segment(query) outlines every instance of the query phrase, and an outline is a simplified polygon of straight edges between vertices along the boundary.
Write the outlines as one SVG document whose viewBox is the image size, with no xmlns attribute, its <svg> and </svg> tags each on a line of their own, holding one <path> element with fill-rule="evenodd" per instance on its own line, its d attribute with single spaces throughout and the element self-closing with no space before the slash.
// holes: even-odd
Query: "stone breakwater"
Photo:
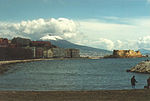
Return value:
<svg viewBox="0 0 150 101">
<path fill-rule="evenodd" d="M 4 61 L 0 61 L 0 65 L 4 65 L 11 64 L 19 63 L 32 62 L 36 61 L 49 60 L 53 60 L 51 59 L 28 59 L 26 60 L 16 60 Z"/>
<path fill-rule="evenodd" d="M 25 60 L 16 60 L 4 61 L 0 61 L 0 74 L 2 74 L 8 71 L 10 67 L 9 65 L 12 64 L 20 63 L 31 62 L 37 61 L 48 60 L 54 60 L 52 59 L 29 59 Z"/>
<path fill-rule="evenodd" d="M 128 72 L 132 72 L 145 73 L 150 73 L 150 61 L 143 61 L 139 63 L 135 66 L 128 70 L 126 71 Z"/>
</svg>

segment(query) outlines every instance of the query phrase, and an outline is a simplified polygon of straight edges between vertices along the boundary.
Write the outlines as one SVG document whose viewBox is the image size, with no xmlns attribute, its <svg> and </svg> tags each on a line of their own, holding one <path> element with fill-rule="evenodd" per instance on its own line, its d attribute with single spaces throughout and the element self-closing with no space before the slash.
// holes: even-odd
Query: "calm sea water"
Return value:
<svg viewBox="0 0 150 101">
<path fill-rule="evenodd" d="M 53 60 L 43 61 L 37 62 L 23 63 L 12 65 L 10 70 L 4 74 L 0 76 L 0 90 L 28 90 L 32 91 L 32 90 L 36 91 L 38 90 L 45 91 L 50 90 L 54 91 L 59 90 L 59 91 L 66 90 L 106 90 L 125 89 L 131 89 L 130 79 L 134 74 L 138 82 L 136 85 L 137 90 L 138 89 L 142 89 L 146 84 L 146 80 L 150 75 L 150 74 L 128 73 L 127 74 L 126 69 L 128 69 L 135 65 L 141 61 L 148 59 L 146 58 L 132 58 L 130 59 L 100 59 L 94 60 L 86 59 L 82 59 L 60 60 Z"/>
</svg>

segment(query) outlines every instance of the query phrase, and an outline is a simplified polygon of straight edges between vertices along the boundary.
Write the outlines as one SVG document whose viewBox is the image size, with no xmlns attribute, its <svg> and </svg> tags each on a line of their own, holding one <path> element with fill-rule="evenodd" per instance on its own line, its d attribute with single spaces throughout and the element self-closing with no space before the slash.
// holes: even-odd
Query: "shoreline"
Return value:
<svg viewBox="0 0 150 101">
<path fill-rule="evenodd" d="M 107 90 L 89 91 L 0 91 L 0 101 L 149 101 L 150 97 L 150 90 L 148 89 L 134 89 L 132 90 Z"/>
</svg>

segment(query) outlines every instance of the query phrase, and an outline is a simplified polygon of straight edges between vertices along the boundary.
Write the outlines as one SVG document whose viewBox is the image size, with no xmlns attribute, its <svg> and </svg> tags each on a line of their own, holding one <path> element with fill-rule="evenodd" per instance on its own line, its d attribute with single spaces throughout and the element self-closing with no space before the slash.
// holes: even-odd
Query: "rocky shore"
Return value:
<svg viewBox="0 0 150 101">
<path fill-rule="evenodd" d="M 126 71 L 128 72 L 132 72 L 145 73 L 150 73 L 150 61 L 148 59 L 147 61 L 143 61 L 139 63 L 135 66 L 128 70 Z"/>
<path fill-rule="evenodd" d="M 144 89 L 142 90 L 109 90 L 91 91 L 0 91 L 0 101 L 150 101 L 150 90 Z"/>
</svg>

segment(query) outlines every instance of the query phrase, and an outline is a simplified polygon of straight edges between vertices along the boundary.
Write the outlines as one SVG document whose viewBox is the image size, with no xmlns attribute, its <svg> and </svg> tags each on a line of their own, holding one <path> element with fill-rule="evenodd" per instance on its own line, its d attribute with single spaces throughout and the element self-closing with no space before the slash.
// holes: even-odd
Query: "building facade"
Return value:
<svg viewBox="0 0 150 101">
<path fill-rule="evenodd" d="M 47 49 L 49 50 L 44 50 L 43 53 L 44 58 L 52 58 L 53 57 L 53 53 L 51 49 Z"/>
<path fill-rule="evenodd" d="M 32 41 L 31 43 L 31 47 L 37 47 L 50 48 L 52 47 L 52 44 L 48 41 Z"/>
<path fill-rule="evenodd" d="M 17 48 L 11 48 L 7 47 L 9 48 L 4 47 L 0 47 L 0 60 L 7 60 L 22 59 L 32 59 L 33 58 L 33 54 L 31 49 Z"/>
<path fill-rule="evenodd" d="M 71 58 L 79 58 L 80 57 L 80 53 L 79 55 L 80 52 L 79 49 L 67 49 L 65 50 L 66 56 L 64 57 Z"/>
<path fill-rule="evenodd" d="M 51 49 L 53 53 L 53 56 L 54 58 L 65 57 L 65 49 L 63 48 L 53 48 Z"/>
<path fill-rule="evenodd" d="M 0 38 L 0 46 L 1 50 L 0 57 L 1 61 L 2 59 L 6 60 L 9 59 L 7 60 L 14 59 L 20 59 L 37 58 L 79 58 L 80 56 L 80 51 L 77 49 L 70 49 L 72 48 L 68 49 L 60 48 L 56 46 L 51 44 L 51 42 L 47 41 L 32 41 L 29 39 L 17 37 L 18 38 L 14 38 L 11 40 L 6 39 L 8 38 Z"/>
<path fill-rule="evenodd" d="M 29 39 L 17 37 L 18 38 L 13 38 L 11 42 L 11 44 L 15 44 L 17 48 L 18 47 L 25 47 L 30 46 L 31 42 L 31 40 Z"/>
<path fill-rule="evenodd" d="M 6 47 L 4 48 L 8 47 L 9 43 L 8 44 L 8 39 L 6 38 L 0 38 L 0 47 Z"/>
</svg>

